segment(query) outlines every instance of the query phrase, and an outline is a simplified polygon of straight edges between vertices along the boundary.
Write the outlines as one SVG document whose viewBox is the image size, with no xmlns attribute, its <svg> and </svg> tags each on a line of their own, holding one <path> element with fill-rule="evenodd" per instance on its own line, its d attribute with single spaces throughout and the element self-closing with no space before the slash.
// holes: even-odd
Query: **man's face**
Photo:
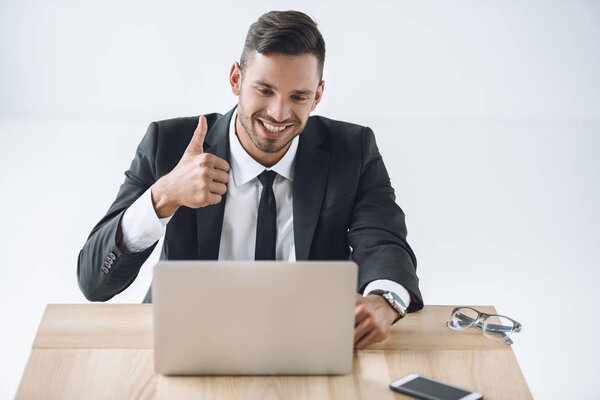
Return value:
<svg viewBox="0 0 600 400">
<path fill-rule="evenodd" d="M 279 54 L 264 55 L 259 53 L 254 53 L 247 63 L 245 70 L 242 74 L 237 63 L 232 67 L 230 78 L 233 92 L 239 96 L 238 107 L 238 120 L 236 124 L 238 138 L 248 153 L 258 161 L 264 164 L 276 163 L 285 153 L 292 139 L 302 132 L 310 115 L 322 97 L 324 82 L 319 80 L 318 62 L 315 56 L 308 54 L 300 56 L 290 56 Z"/>
</svg>

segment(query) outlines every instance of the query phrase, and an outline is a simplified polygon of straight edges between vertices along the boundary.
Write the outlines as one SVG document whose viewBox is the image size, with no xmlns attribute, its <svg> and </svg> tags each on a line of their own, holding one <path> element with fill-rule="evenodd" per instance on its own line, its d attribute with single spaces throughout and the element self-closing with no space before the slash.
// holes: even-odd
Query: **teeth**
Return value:
<svg viewBox="0 0 600 400">
<path fill-rule="evenodd" d="M 263 124 L 263 125 L 269 132 L 276 133 L 280 132 L 287 128 L 287 126 L 279 127 L 274 126 L 267 123 L 261 120 L 261 121 Z"/>
</svg>

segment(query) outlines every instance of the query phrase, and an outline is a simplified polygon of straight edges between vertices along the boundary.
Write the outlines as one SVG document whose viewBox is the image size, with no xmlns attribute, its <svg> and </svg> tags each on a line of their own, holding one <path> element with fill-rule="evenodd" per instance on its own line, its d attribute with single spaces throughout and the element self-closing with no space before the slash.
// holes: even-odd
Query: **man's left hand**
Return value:
<svg viewBox="0 0 600 400">
<path fill-rule="evenodd" d="M 364 297 L 357 293 L 356 301 L 355 320 L 354 345 L 355 349 L 364 349 L 372 344 L 380 342 L 386 339 L 389 335 L 393 321 L 398 317 L 398 313 L 392 308 L 382 296 L 376 295 L 369 295 Z"/>
</svg>

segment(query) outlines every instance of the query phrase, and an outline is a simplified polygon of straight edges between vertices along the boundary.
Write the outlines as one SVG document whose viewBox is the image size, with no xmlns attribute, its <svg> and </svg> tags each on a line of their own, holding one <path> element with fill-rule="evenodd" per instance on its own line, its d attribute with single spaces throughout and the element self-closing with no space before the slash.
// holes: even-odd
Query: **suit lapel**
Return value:
<svg viewBox="0 0 600 400">
<path fill-rule="evenodd" d="M 198 258 L 205 260 L 217 260 L 218 258 L 225 206 L 226 198 L 226 193 L 218 204 L 196 209 L 196 219 L 198 243 Z M 229 162 L 230 158 L 229 135 L 229 124 L 235 107 L 226 114 L 217 118 L 207 131 L 204 147 L 204 151 L 215 155 Z"/>
<path fill-rule="evenodd" d="M 311 119 L 299 137 L 299 142 L 294 173 L 293 190 L 293 208 L 294 240 L 297 260 L 307 260 L 309 256 L 312 242 L 326 187 L 329 172 L 330 156 L 329 152 L 325 149 L 318 131 L 313 125 Z"/>
</svg>

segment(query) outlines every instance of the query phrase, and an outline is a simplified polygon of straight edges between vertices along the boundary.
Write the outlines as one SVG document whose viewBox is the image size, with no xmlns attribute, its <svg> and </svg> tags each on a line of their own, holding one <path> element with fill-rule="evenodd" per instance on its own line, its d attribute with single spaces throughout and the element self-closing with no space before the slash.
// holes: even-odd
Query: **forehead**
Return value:
<svg viewBox="0 0 600 400">
<path fill-rule="evenodd" d="M 313 90 L 319 85 L 319 79 L 318 62 L 317 57 L 311 54 L 306 54 L 298 56 L 291 56 L 277 53 L 271 54 L 262 54 L 255 51 L 248 60 L 244 73 L 244 80 L 250 83 L 259 81 L 267 83 L 282 90 Z"/>
</svg>

